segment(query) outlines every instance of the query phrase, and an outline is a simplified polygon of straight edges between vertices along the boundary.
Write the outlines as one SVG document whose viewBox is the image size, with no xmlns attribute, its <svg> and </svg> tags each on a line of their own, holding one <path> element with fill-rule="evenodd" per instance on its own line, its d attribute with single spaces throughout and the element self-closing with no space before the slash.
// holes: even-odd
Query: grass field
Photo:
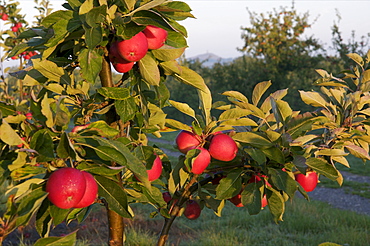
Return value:
<svg viewBox="0 0 370 246">
<path fill-rule="evenodd" d="M 238 245 L 297 246 L 318 245 L 325 242 L 331 242 L 343 245 L 367 245 L 370 241 L 370 216 L 360 216 L 355 213 L 331 208 L 327 204 L 315 201 L 308 202 L 300 198 L 297 198 L 287 205 L 284 221 L 278 225 L 273 222 L 268 209 L 255 216 L 250 216 L 245 208 L 235 208 L 232 204 L 228 203 L 223 212 L 222 217 L 218 217 L 209 210 L 203 210 L 201 217 L 194 221 L 181 217 L 176 220 L 170 232 L 170 241 L 168 245 L 190 246 L 234 246 Z M 152 209 L 147 206 L 137 204 L 133 206 L 137 216 L 129 225 L 126 231 L 127 239 L 127 245 L 155 245 L 159 231 L 163 221 L 160 217 L 152 219 L 142 217 Z M 88 240 L 80 240 L 78 245 L 82 246 L 93 245 L 107 245 L 104 241 L 89 244 Z"/>
</svg>

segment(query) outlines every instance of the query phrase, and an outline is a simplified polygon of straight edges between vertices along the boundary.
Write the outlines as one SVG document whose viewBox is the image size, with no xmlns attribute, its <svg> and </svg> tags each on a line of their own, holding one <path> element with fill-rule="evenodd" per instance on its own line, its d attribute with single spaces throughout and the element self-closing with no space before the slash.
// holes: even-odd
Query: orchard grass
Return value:
<svg viewBox="0 0 370 246">
<path fill-rule="evenodd" d="M 175 220 L 174 225 L 171 229 L 168 245 L 191 246 L 248 245 L 267 245 L 275 246 L 279 245 L 294 246 L 318 245 L 324 242 L 331 242 L 343 245 L 367 245 L 370 240 L 370 217 L 347 211 L 336 209 L 331 207 L 325 203 L 316 201 L 307 201 L 301 198 L 296 198 L 291 202 L 288 201 L 283 223 L 275 224 L 267 208 L 257 215 L 250 216 L 245 208 L 236 208 L 228 201 L 219 219 L 210 209 L 203 209 L 201 216 L 197 219 L 192 221 L 187 219 L 183 216 Z M 127 245 L 156 245 L 157 234 L 141 228 L 135 229 L 135 219 L 133 223 L 126 231 L 127 235 Z M 135 204 L 134 208 L 137 216 L 141 218 L 142 214 L 147 214 L 152 210 L 150 206 Z M 146 218 L 147 222 L 159 226 L 162 224 L 163 219 L 157 217 L 153 219 Z M 151 228 L 157 230 L 161 228 Z"/>
<path fill-rule="evenodd" d="M 198 219 L 191 221 L 182 216 L 176 219 L 170 231 L 170 237 L 167 245 L 190 246 L 217 246 L 221 245 L 225 246 L 246 245 L 296 246 L 317 245 L 324 242 L 331 242 L 343 245 L 367 245 L 370 240 L 370 216 L 360 215 L 354 212 L 336 209 L 325 203 L 317 201 L 307 201 L 301 198 L 296 198 L 286 203 L 286 212 L 281 223 L 275 224 L 267 207 L 257 215 L 250 216 L 245 208 L 236 208 L 231 203 L 227 202 L 221 217 L 217 217 L 210 209 L 204 209 Z M 126 245 L 132 245 L 148 246 L 156 244 L 158 232 L 162 229 L 163 219 L 160 215 L 151 219 L 145 216 L 155 210 L 151 205 L 131 204 L 135 214 L 134 220 L 126 220 Z M 107 227 L 104 208 L 95 206 L 91 215 L 79 226 L 77 246 L 106 245 Z M 21 240 L 20 245 L 33 245 Z"/>
</svg>

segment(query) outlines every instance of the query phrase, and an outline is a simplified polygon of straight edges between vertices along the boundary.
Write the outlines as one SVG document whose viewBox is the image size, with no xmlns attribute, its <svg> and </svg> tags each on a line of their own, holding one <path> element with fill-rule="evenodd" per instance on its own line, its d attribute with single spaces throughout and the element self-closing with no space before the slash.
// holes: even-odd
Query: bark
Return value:
<svg viewBox="0 0 370 246">
<path fill-rule="evenodd" d="M 109 228 L 109 240 L 108 244 L 111 246 L 124 246 L 124 231 L 125 225 L 123 219 L 120 215 L 113 211 L 109 209 L 108 204 L 106 204 Z M 108 55 L 105 55 L 102 64 L 102 69 L 99 75 L 101 82 L 102 87 L 113 87 L 112 74 Z M 106 117 L 106 121 L 109 125 L 114 126 L 117 124 L 118 117 L 113 107 L 111 110 L 107 112 Z M 117 164 L 112 163 L 113 166 Z M 119 174 L 119 181 L 121 177 Z M 125 129 L 121 129 L 122 132 Z M 108 53 L 106 49 L 106 54 Z M 122 183 L 120 181 L 120 186 Z"/>
</svg>

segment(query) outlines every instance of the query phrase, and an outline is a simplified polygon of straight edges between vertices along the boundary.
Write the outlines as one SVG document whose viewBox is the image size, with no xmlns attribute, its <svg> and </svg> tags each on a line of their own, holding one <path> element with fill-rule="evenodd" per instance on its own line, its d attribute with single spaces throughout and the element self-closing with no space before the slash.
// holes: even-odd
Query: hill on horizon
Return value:
<svg viewBox="0 0 370 246">
<path fill-rule="evenodd" d="M 227 63 L 231 62 L 236 58 L 223 58 L 212 53 L 207 53 L 209 52 L 195 56 L 193 56 L 186 59 L 192 61 L 199 60 L 204 66 L 208 67 L 210 67 L 212 66 L 216 63 Z"/>
</svg>

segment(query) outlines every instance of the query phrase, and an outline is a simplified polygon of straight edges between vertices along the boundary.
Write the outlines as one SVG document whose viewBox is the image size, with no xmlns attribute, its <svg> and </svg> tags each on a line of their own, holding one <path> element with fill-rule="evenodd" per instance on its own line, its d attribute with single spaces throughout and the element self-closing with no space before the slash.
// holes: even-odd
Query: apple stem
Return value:
<svg viewBox="0 0 370 246">
<path fill-rule="evenodd" d="M 107 214 L 109 227 L 109 238 L 108 245 L 113 246 L 124 246 L 124 233 L 125 225 L 122 217 L 114 211 L 109 209 L 108 204 L 104 203 L 107 210 Z M 104 55 L 102 64 L 102 68 L 99 74 L 100 79 L 102 87 L 114 87 L 109 59 L 108 55 L 108 51 L 106 47 L 104 47 L 104 51 L 105 55 Z M 106 123 L 112 126 L 116 126 L 118 117 L 113 106 L 106 114 Z M 121 172 L 117 176 L 119 181 L 118 184 L 122 187 Z M 120 124 L 120 135 L 124 134 L 125 129 Z M 113 162 L 112 161 L 111 165 L 116 167 L 117 163 Z"/>
<path fill-rule="evenodd" d="M 162 230 L 159 239 L 157 243 L 157 246 L 164 246 L 169 236 L 169 231 L 174 221 L 178 216 L 181 209 L 184 203 L 189 200 L 190 195 L 194 192 L 199 188 L 199 185 L 202 186 L 217 178 L 222 177 L 222 172 L 214 174 L 214 177 L 210 176 L 198 182 L 197 181 L 199 175 L 194 175 L 191 180 L 184 189 L 178 201 L 174 206 L 170 212 L 170 218 L 165 218 L 165 222 L 162 228 Z"/>
<path fill-rule="evenodd" d="M 170 218 L 166 218 L 158 241 L 157 246 L 164 246 L 167 240 L 169 235 L 169 231 L 174 221 L 179 215 L 179 213 L 184 203 L 188 200 L 189 200 L 190 195 L 196 190 L 193 188 L 195 183 L 197 183 L 197 178 L 200 176 L 197 174 L 198 175 L 194 175 L 190 181 L 185 187 L 178 201 L 174 206 L 170 212 Z"/>
</svg>

